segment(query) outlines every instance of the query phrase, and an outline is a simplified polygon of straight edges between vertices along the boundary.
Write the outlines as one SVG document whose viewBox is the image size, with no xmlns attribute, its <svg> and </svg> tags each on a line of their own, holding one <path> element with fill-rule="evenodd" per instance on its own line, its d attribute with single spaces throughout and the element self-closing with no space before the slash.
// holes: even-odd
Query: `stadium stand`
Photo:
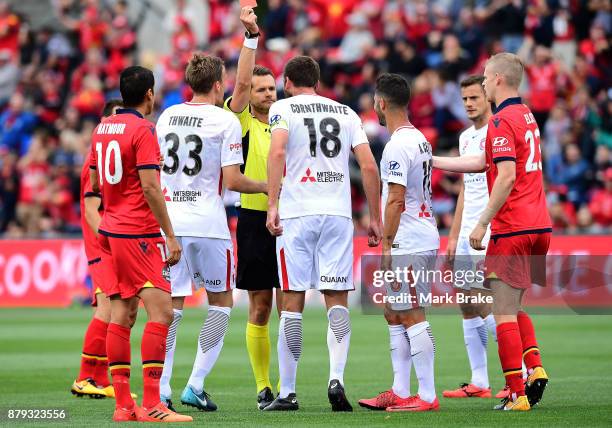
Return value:
<svg viewBox="0 0 612 428">
<path fill-rule="evenodd" d="M 521 94 L 536 116 L 542 135 L 544 166 L 549 207 L 556 230 L 570 233 L 609 232 L 612 224 L 612 18 L 609 0 L 478 0 L 466 2 L 455 0 L 420 1 L 392 0 L 269 0 L 259 13 L 266 49 L 258 49 L 258 63 L 273 70 L 282 93 L 282 68 L 288 59 L 299 52 L 312 56 L 320 63 L 322 74 L 320 93 L 353 107 L 360 115 L 378 160 L 388 136 L 377 121 L 372 98 L 374 80 L 380 71 L 401 73 L 411 80 L 413 95 L 409 110 L 412 122 L 427 135 L 437 153 L 457 153 L 457 135 L 468 123 L 463 110 L 458 83 L 466 74 L 481 73 L 487 56 L 504 50 L 520 54 L 527 66 Z M 160 1 L 55 0 L 20 13 L 7 1 L 0 1 L 0 235 L 5 238 L 50 237 L 60 234 L 79 234 L 79 172 L 89 145 L 89 138 L 105 100 L 118 96 L 118 74 L 124 67 L 138 63 L 155 70 L 158 112 L 191 96 L 183 77 L 184 66 L 194 48 L 224 57 L 228 72 L 227 91 L 230 95 L 243 36 L 237 14 L 238 2 L 223 0 L 166 1 L 167 17 L 156 33 L 156 39 L 145 46 L 137 35 L 150 14 L 160 14 Z M 458 176 L 436 171 L 432 178 L 434 209 L 441 228 L 449 227 L 458 190 Z M 368 217 L 360 183 L 353 181 L 353 211 L 357 233 L 364 233 Z M 194 16 L 190 9 L 196 2 L 208 12 L 201 17 Z M 54 25 L 46 25 L 39 14 L 54 15 Z M 154 50 L 155 43 L 163 41 L 170 51 Z"/>
</svg>

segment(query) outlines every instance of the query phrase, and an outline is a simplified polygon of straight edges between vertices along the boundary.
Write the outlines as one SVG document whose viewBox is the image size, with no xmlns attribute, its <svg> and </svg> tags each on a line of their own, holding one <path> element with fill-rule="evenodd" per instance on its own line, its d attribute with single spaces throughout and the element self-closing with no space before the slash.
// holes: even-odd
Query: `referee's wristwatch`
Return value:
<svg viewBox="0 0 612 428">
<path fill-rule="evenodd" d="M 249 39 L 253 39 L 258 37 L 260 36 L 260 32 L 255 33 L 251 33 L 247 30 L 246 32 L 245 30 L 245 38 Z"/>
</svg>

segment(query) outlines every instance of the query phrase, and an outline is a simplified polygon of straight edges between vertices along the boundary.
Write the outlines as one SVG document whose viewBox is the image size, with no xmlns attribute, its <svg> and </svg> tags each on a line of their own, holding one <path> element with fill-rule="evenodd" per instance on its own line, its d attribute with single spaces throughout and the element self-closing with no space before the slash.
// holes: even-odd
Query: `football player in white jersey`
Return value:
<svg viewBox="0 0 612 428">
<path fill-rule="evenodd" d="M 424 275 L 415 275 L 387 284 L 387 296 L 395 299 L 389 299 L 384 311 L 389 329 L 394 382 L 392 388 L 371 399 L 363 399 L 358 402 L 362 407 L 396 412 L 437 410 L 439 406 L 434 384 L 434 363 L 435 345 L 431 328 L 426 319 L 424 308 L 431 305 L 431 282 L 426 273 L 433 272 L 437 251 L 439 247 L 439 236 L 431 204 L 431 179 L 432 157 L 431 147 L 425 136 L 408 121 L 407 108 L 410 98 L 410 90 L 407 80 L 396 74 L 383 74 L 376 80 L 375 99 L 375 109 L 381 123 L 392 134 L 384 149 L 381 164 L 381 174 L 383 185 L 383 270 L 407 269 Z M 411 366 L 414 366 L 418 381 L 418 394 L 410 395 L 410 378 Z"/>
<path fill-rule="evenodd" d="M 170 385 L 177 328 L 181 319 L 185 297 L 192 295 L 192 284 L 206 290 L 209 305 L 208 314 L 199 334 L 196 359 L 188 383 L 181 396 L 181 402 L 204 411 L 213 411 L 217 408 L 204 389 L 204 379 L 214 365 L 222 348 L 232 305 L 232 291 L 234 287 L 234 254 L 223 199 L 223 188 L 244 193 L 266 193 L 266 183 L 250 180 L 239 171 L 243 162 L 241 128 L 236 116 L 223 109 L 225 68 L 222 59 L 195 53 L 187 66 L 185 77 L 194 93 L 192 101 L 170 107 L 163 112 L 157 121 L 157 132 L 164 160 L 161 176 L 161 182 L 169 214 L 183 250 L 182 261 L 170 269 L 174 318 L 168 334 L 165 365 L 160 384 L 161 400 L 171 407 L 171 390 Z"/>
<path fill-rule="evenodd" d="M 354 289 L 352 272 L 353 256 L 353 230 L 349 173 L 349 154 L 352 150 L 361 169 L 370 215 L 369 246 L 378 246 L 381 236 L 380 206 L 378 170 L 359 117 L 351 108 L 316 94 L 320 73 L 318 64 L 311 57 L 297 56 L 287 63 L 284 72 L 284 90 L 288 97 L 273 104 L 269 112 L 272 140 L 268 163 L 268 204 L 267 227 L 277 237 L 277 251 L 280 281 L 283 292 L 283 308 L 279 325 L 278 350 L 280 381 L 280 394 L 264 411 L 298 410 L 295 386 L 297 367 L 302 347 L 302 315 L 306 290 L 313 288 L 324 294 L 329 322 L 327 336 L 330 363 L 328 397 L 333 411 L 353 411 L 345 395 L 343 375 L 348 353 L 351 330 L 348 308 L 348 291 Z"/>
<path fill-rule="evenodd" d="M 462 179 L 462 187 L 458 198 L 446 252 L 449 262 L 454 265 L 455 270 L 474 271 L 482 266 L 486 250 L 474 250 L 469 244 L 469 236 L 487 205 L 489 199 L 486 176 L 484 173 L 464 173 Z M 471 369 L 471 379 L 469 383 L 462 383 L 458 389 L 443 391 L 443 396 L 448 398 L 491 397 L 487 366 L 487 353 L 488 331 L 496 338 L 496 326 L 491 303 L 468 302 L 459 304 L 463 317 L 464 340 Z M 490 104 L 486 99 L 483 87 L 484 76 L 474 75 L 468 77 L 461 82 L 461 95 L 468 118 L 472 121 L 473 125 L 461 133 L 459 140 L 460 155 L 480 155 L 484 154 L 488 120 L 492 114 Z M 458 292 L 476 298 L 480 295 L 485 296 L 492 295 L 484 287 L 482 281 L 466 282 Z M 483 240 L 483 246 L 487 247 L 490 235 L 490 226 Z M 502 390 L 497 396 L 504 399 L 506 394 Z"/>
</svg>

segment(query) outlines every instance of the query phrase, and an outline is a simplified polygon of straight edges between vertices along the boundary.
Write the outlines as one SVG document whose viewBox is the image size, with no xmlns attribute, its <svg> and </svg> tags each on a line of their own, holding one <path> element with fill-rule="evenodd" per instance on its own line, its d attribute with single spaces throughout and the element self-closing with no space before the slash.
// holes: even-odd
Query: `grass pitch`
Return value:
<svg viewBox="0 0 612 428">
<path fill-rule="evenodd" d="M 345 378 L 348 397 L 356 408 L 353 414 L 332 414 L 326 395 L 328 368 L 326 340 L 326 317 L 321 309 L 306 310 L 304 321 L 304 349 L 298 370 L 297 389 L 300 411 L 288 413 L 264 413 L 256 410 L 256 392 L 245 344 L 246 311 L 240 308 L 233 311 L 229 329 L 219 361 L 206 382 L 206 388 L 220 408 L 216 413 L 203 413 L 180 404 L 179 396 L 188 378 L 196 351 L 196 339 L 206 309 L 187 309 L 179 330 L 173 382 L 173 397 L 177 410 L 194 417 L 194 424 L 212 426 L 368 427 L 417 426 L 489 427 L 524 426 L 612 426 L 612 316 L 540 315 L 533 317 L 546 370 L 551 378 L 542 402 L 529 413 L 508 413 L 491 411 L 496 399 L 446 399 L 441 397 L 442 389 L 455 388 L 460 382 L 469 381 L 469 370 L 459 315 L 433 315 L 429 318 L 436 341 L 436 386 L 441 405 L 440 411 L 416 414 L 375 412 L 360 408 L 357 404 L 358 398 L 369 397 L 389 388 L 392 379 L 387 328 L 382 316 L 365 316 L 355 309 L 352 313 L 352 340 Z M 114 402 L 109 399 L 97 400 L 73 397 L 68 390 L 78 371 L 83 335 L 92 310 L 68 309 L 0 309 L 0 426 L 31 425 L 35 423 L 8 421 L 7 410 L 32 408 L 65 409 L 70 417 L 64 422 L 39 422 L 34 425 L 110 427 Z M 132 336 L 132 388 L 141 396 L 140 340 L 146 315 L 142 309 Z M 489 341 L 489 373 L 494 392 L 503 386 L 495 342 Z M 271 368 L 273 383 L 278 379 L 275 353 L 278 322 L 274 319 L 271 326 L 273 357 Z M 412 373 L 412 392 L 416 391 L 416 376 Z"/>
</svg>

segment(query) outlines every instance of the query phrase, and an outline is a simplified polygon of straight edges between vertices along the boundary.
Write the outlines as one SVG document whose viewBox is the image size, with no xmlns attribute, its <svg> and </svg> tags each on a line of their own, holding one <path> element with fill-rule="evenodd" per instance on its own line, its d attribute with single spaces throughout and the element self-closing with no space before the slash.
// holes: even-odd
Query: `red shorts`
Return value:
<svg viewBox="0 0 612 428">
<path fill-rule="evenodd" d="M 99 240 L 103 252 L 102 259 L 110 258 L 118 281 L 113 289 L 109 289 L 108 296 L 119 294 L 122 299 L 130 298 L 138 294 L 142 288 L 154 287 L 170 293 L 171 289 L 169 278 L 169 269 L 165 261 L 165 240 L 160 236 L 156 237 L 132 238 L 117 237 L 99 234 Z"/>
<path fill-rule="evenodd" d="M 485 262 L 487 282 L 492 279 L 499 279 L 514 288 L 523 289 L 530 288 L 534 283 L 542 286 L 546 286 L 546 255 L 550 244 L 551 232 L 531 233 L 508 236 L 498 236 L 492 235 L 488 245 Z"/>
<path fill-rule="evenodd" d="M 92 260 L 88 262 L 88 267 L 92 281 L 92 306 L 97 306 L 97 301 L 96 294 L 103 293 L 107 296 L 109 295 L 109 291 L 116 289 L 117 279 L 112 265 L 112 261 L 109 256 L 105 258 L 102 257 Z"/>
</svg>

